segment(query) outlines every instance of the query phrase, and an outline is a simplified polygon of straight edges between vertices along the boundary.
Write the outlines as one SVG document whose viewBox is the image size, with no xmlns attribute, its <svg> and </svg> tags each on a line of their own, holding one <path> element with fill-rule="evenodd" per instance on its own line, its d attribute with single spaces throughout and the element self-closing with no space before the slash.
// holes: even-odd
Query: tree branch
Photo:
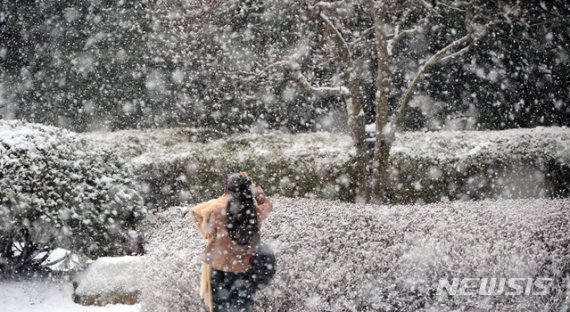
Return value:
<svg viewBox="0 0 570 312">
<path fill-rule="evenodd" d="M 441 16 L 433 6 L 424 0 L 417 0 L 418 3 L 425 7 L 428 11 L 436 16 L 441 17 Z"/>
<path fill-rule="evenodd" d="M 433 16 L 442 17 L 431 5 L 426 2 L 422 0 L 414 0 L 419 1 L 428 8 L 428 14 L 424 17 L 417 21 L 415 27 L 401 31 L 399 31 L 401 25 L 397 24 L 395 30 L 393 34 L 387 36 L 388 42 L 388 51 L 391 55 L 393 50 L 399 44 L 402 39 L 422 32 L 429 24 L 430 20 Z M 403 21 L 406 17 L 402 18 Z M 407 14 L 404 15 L 407 16 Z"/>
<path fill-rule="evenodd" d="M 359 78 L 354 69 L 352 55 L 349 46 L 341 33 L 328 17 L 323 13 L 322 7 L 314 6 L 307 9 L 309 16 L 320 21 L 323 26 L 330 34 L 339 52 L 338 53 L 343 63 L 349 74 L 346 80 L 348 81 L 348 88 L 342 88 L 341 93 L 346 96 L 345 100 L 347 108 L 348 118 L 347 122 L 356 151 L 356 156 L 353 165 L 354 171 L 357 177 L 355 183 L 357 186 L 357 196 L 367 202 L 369 196 L 368 189 L 368 184 L 366 176 L 367 171 L 366 166 L 367 161 L 363 105 L 361 94 Z M 344 0 L 335 2 L 335 10 L 340 7 L 345 5 Z"/>
<path fill-rule="evenodd" d="M 396 27 L 396 28 L 393 34 L 387 36 L 388 44 L 388 53 L 391 54 L 393 50 L 399 43 L 404 37 L 413 35 L 419 33 L 423 31 L 423 23 L 422 23 L 410 29 L 399 31 L 399 27 Z M 427 18 L 423 19 L 423 20 L 427 21 Z"/>
<path fill-rule="evenodd" d="M 333 35 L 333 38 L 337 46 L 340 50 L 341 56 L 343 59 L 351 58 L 351 55 L 350 50 L 346 41 L 340 32 L 334 25 L 330 19 L 323 13 L 321 12 L 318 16 L 325 24 L 330 33 Z"/>
<path fill-rule="evenodd" d="M 399 127 L 401 120 L 414 93 L 419 83 L 423 80 L 425 72 L 434 65 L 439 63 L 440 61 L 448 56 L 452 58 L 465 52 L 459 53 L 470 46 L 470 44 L 473 40 L 472 34 L 468 34 L 456 40 L 440 50 L 426 61 L 419 69 L 414 79 L 410 84 L 400 99 L 392 120 L 392 135 L 393 137 L 394 130 Z M 463 48 L 456 52 L 453 51 L 462 47 L 467 44 L 469 44 L 468 46 Z"/>
<path fill-rule="evenodd" d="M 415 27 L 401 31 L 399 31 L 399 26 L 396 26 L 394 33 L 390 34 L 386 34 L 385 36 L 388 41 L 388 52 L 391 54 L 393 50 L 402 39 L 408 36 L 411 36 L 415 34 L 420 33 L 424 30 L 424 26 L 427 24 L 428 18 L 426 17 L 421 20 Z M 359 38 L 358 38 L 353 41 L 348 43 L 348 46 L 352 47 L 361 42 L 365 40 L 367 36 L 375 32 L 375 27 L 373 26 L 363 31 Z"/>
<path fill-rule="evenodd" d="M 344 38 L 341 33 L 334 24 L 324 13 L 328 11 L 335 11 L 336 9 L 346 7 L 347 3 L 345 1 L 325 2 L 321 1 L 314 5 L 304 5 L 304 11 L 311 17 L 315 19 L 320 21 L 324 26 L 325 30 L 328 31 L 336 45 L 339 50 L 339 53 L 343 61 L 347 66 L 348 68 L 352 68 L 351 59 L 351 55 L 350 51 L 349 46 Z"/>
<path fill-rule="evenodd" d="M 262 71 L 263 72 L 269 69 L 280 66 L 289 69 L 292 77 L 303 89 L 309 92 L 314 95 L 321 96 L 331 95 L 334 96 L 345 96 L 350 94 L 348 89 L 344 86 L 332 87 L 325 87 L 313 86 L 308 80 L 302 73 L 300 64 L 292 60 L 283 60 L 269 65 L 264 68 L 261 72 L 256 75 L 260 76 Z"/>
<path fill-rule="evenodd" d="M 448 62 L 465 54 L 472 48 L 473 42 L 470 42 L 467 46 L 453 53 L 447 55 L 440 59 L 438 62 L 440 65 L 448 63 Z"/>
<path fill-rule="evenodd" d="M 324 11 L 327 12 L 334 12 L 338 9 L 346 7 L 346 2 L 341 0 L 342 1 L 326 2 L 322 1 L 317 3 L 314 5 L 309 5 L 308 8 L 309 10 L 318 12 L 320 13 Z"/>
<path fill-rule="evenodd" d="M 334 11 L 339 8 L 346 7 L 346 1 L 336 1 L 334 2 L 319 2 L 312 6 L 306 5 L 306 12 L 314 18 L 319 20 L 323 24 L 325 28 L 331 35 L 333 40 L 339 51 L 339 55 L 348 68 L 352 70 L 352 57 L 348 44 L 340 32 L 333 23 L 324 13 L 326 11 Z M 287 68 L 290 70 L 292 78 L 304 89 L 312 94 L 319 96 L 327 95 L 342 96 L 350 95 L 349 89 L 343 86 L 335 87 L 323 87 L 313 86 L 302 73 L 300 64 L 293 60 L 282 60 L 269 65 L 262 69 L 256 76 L 260 76 L 264 72 L 274 67 L 279 66 Z"/>
<path fill-rule="evenodd" d="M 307 91 L 315 95 L 320 96 L 330 95 L 339 96 L 346 96 L 350 94 L 347 88 L 343 86 L 335 87 L 316 87 L 311 85 L 308 81 L 302 74 L 300 71 L 294 71 L 292 74 L 294 80 L 295 80 Z"/>
<path fill-rule="evenodd" d="M 372 33 L 374 32 L 375 28 L 374 26 L 363 31 L 361 35 L 356 39 L 347 44 L 352 47 L 362 41 L 366 40 L 366 37 Z"/>
<path fill-rule="evenodd" d="M 438 5 L 441 5 L 453 10 L 464 13 L 466 11 L 463 9 L 459 8 L 456 6 L 451 5 L 444 2 L 438 2 Z"/>
</svg>

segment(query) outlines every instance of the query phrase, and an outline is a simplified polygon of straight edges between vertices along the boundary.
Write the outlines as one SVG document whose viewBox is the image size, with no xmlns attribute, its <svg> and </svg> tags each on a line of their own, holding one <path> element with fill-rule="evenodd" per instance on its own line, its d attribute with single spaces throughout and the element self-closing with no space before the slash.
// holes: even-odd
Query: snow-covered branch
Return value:
<svg viewBox="0 0 570 312">
<path fill-rule="evenodd" d="M 424 30 L 423 25 L 417 25 L 413 28 L 400 31 L 397 26 L 393 33 L 385 35 L 388 45 L 388 51 L 390 55 L 392 52 L 395 48 L 401 41 L 403 39 L 414 35 L 420 33 Z M 366 39 L 369 35 L 375 32 L 375 27 L 371 27 L 362 32 L 362 33 L 358 38 L 348 43 L 348 46 L 353 48 L 360 43 L 364 41 L 366 46 L 370 45 L 374 45 L 374 41 Z"/>
<path fill-rule="evenodd" d="M 401 31 L 399 29 L 399 24 L 395 29 L 393 34 L 387 36 L 388 44 L 388 53 L 391 54 L 393 50 L 399 43 L 405 37 L 414 35 L 423 31 L 425 23 L 427 25 L 427 17 L 419 22 L 415 27 Z"/>
<path fill-rule="evenodd" d="M 339 30 L 334 24 L 324 13 L 326 11 L 333 11 L 346 5 L 346 1 L 338 1 L 334 2 L 319 2 L 314 5 L 306 7 L 308 14 L 314 18 L 320 20 L 325 28 L 331 35 L 339 51 L 339 55 L 348 68 L 352 68 L 352 59 L 349 46 Z M 293 59 L 277 61 L 265 67 L 259 72 L 254 75 L 258 77 L 274 67 L 282 67 L 288 69 L 293 79 L 305 90 L 314 95 L 321 96 L 327 95 L 342 96 L 346 96 L 350 95 L 349 89 L 343 86 L 331 87 L 313 86 L 303 74 L 301 70 L 301 65 Z"/>
<path fill-rule="evenodd" d="M 315 95 L 320 96 L 330 95 L 341 96 L 345 96 L 349 95 L 349 91 L 346 87 L 342 86 L 334 87 L 316 87 L 310 84 L 308 80 L 304 77 L 300 71 L 293 71 L 292 74 L 293 78 L 307 91 Z"/>
<path fill-rule="evenodd" d="M 428 18 L 426 17 L 419 21 L 417 25 L 412 28 L 400 31 L 399 25 L 396 26 L 394 32 L 390 34 L 386 34 L 385 37 L 388 41 L 388 50 L 391 55 L 394 48 L 399 44 L 401 40 L 407 37 L 420 33 L 424 31 L 425 27 L 428 23 Z M 356 39 L 349 43 L 348 42 L 348 46 L 352 47 L 363 41 L 365 41 L 367 37 L 375 31 L 375 27 L 373 26 L 363 31 L 361 35 Z"/>
<path fill-rule="evenodd" d="M 337 96 L 346 96 L 350 94 L 348 88 L 343 86 L 331 87 L 313 86 L 309 81 L 302 73 L 300 64 L 298 62 L 291 60 L 284 60 L 276 62 L 265 67 L 262 71 L 262 73 L 272 68 L 278 67 L 282 67 L 287 68 L 290 72 L 292 78 L 305 90 L 316 96 L 324 96 L 328 95 Z"/>
<path fill-rule="evenodd" d="M 472 42 L 465 47 L 453 53 L 447 55 L 442 58 L 438 61 L 438 64 L 444 64 L 467 53 L 471 49 L 472 45 Z"/>
<path fill-rule="evenodd" d="M 343 61 L 348 65 L 351 61 L 351 53 L 348 45 L 346 41 L 340 32 L 335 26 L 332 22 L 325 14 L 321 12 L 317 15 L 325 25 L 327 29 L 332 35 L 336 45 L 338 47 L 340 55 Z"/>
<path fill-rule="evenodd" d="M 338 53 L 348 73 L 347 81 L 348 88 L 342 87 L 336 90 L 341 95 L 345 95 L 348 115 L 348 124 L 355 146 L 357 156 L 353 165 L 357 178 L 356 183 L 358 196 L 365 199 L 368 199 L 368 189 L 366 179 L 366 161 L 365 152 L 366 146 L 365 139 L 364 122 L 363 105 L 361 97 L 359 78 L 354 69 L 354 64 L 351 52 L 348 44 L 341 33 L 331 20 L 326 16 L 322 5 L 308 8 L 307 12 L 310 17 L 321 22 L 325 30 L 329 32 L 338 50 Z M 336 2 L 327 2 L 327 5 L 334 6 L 335 10 L 345 5 L 345 1 L 338 1 Z M 298 81 L 303 85 L 303 77 L 298 77 Z M 314 92 L 317 91 L 312 88 L 310 90 Z M 309 85 L 304 88 L 311 87 Z"/>
<path fill-rule="evenodd" d="M 460 12 L 465 12 L 465 10 L 460 8 L 453 4 L 448 4 L 443 1 L 439 2 L 438 1 L 438 5 L 446 7 L 452 10 L 454 10 Z"/>
<path fill-rule="evenodd" d="M 347 4 L 346 1 L 340 1 L 328 2 L 322 1 L 312 5 L 308 6 L 308 9 L 312 11 L 321 12 L 334 12 L 339 9 L 344 8 L 345 8 Z"/>
<path fill-rule="evenodd" d="M 423 29 L 423 24 L 419 25 L 417 25 L 414 27 L 410 29 L 402 30 L 404 31 L 399 31 L 399 28 L 391 37 L 391 39 L 394 41 L 398 41 L 400 40 L 404 37 L 408 35 L 412 35 L 422 31 Z"/>
<path fill-rule="evenodd" d="M 416 0 L 419 4 L 426 8 L 430 13 L 435 15 L 436 16 L 441 16 L 433 6 L 424 0 Z"/>
<path fill-rule="evenodd" d="M 464 53 L 468 51 L 464 49 L 471 47 L 470 44 L 473 40 L 472 34 L 468 34 L 452 42 L 448 45 L 440 50 L 426 61 L 419 69 L 415 77 L 406 90 L 400 99 L 392 121 L 393 129 L 398 127 L 401 120 L 407 108 L 409 102 L 418 85 L 422 80 L 426 71 L 431 67 L 439 63 L 448 57 L 448 60 Z"/>
<path fill-rule="evenodd" d="M 348 44 L 341 33 L 331 20 L 325 15 L 325 11 L 331 11 L 330 8 L 339 8 L 347 5 L 345 1 L 337 1 L 335 2 L 320 2 L 312 6 L 307 6 L 306 11 L 311 18 L 318 20 L 322 23 L 325 29 L 331 36 L 333 40 L 339 51 L 339 54 L 342 60 L 347 66 L 348 68 L 352 68 L 352 61 L 350 49 Z M 324 10 L 325 7 L 328 10 Z"/>
<path fill-rule="evenodd" d="M 440 12 L 431 4 L 425 0 L 412 0 L 412 2 L 416 2 L 427 10 L 428 14 L 416 22 L 415 26 L 411 28 L 403 30 L 400 30 L 400 26 L 399 24 L 394 27 L 394 33 L 385 35 L 388 41 L 388 51 L 390 55 L 392 52 L 398 45 L 402 39 L 415 35 L 424 31 L 429 26 L 431 21 L 433 17 L 441 17 Z M 405 20 L 408 14 L 405 14 L 401 20 Z M 406 13 L 412 12 L 408 10 Z M 442 3 L 439 1 L 438 5 Z"/>
<path fill-rule="evenodd" d="M 359 37 L 348 43 L 348 46 L 352 47 L 363 41 L 366 41 L 366 37 L 367 37 L 374 32 L 375 28 L 374 26 L 372 27 L 370 27 L 362 32 Z"/>
</svg>

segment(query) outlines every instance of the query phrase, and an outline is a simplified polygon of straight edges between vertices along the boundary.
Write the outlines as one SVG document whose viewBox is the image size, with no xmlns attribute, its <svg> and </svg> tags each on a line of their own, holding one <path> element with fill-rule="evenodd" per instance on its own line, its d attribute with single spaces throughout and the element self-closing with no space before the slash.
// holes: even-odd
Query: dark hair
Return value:
<svg viewBox="0 0 570 312">
<path fill-rule="evenodd" d="M 257 213 L 254 200 L 254 196 L 252 190 L 252 181 L 250 177 L 238 173 L 234 173 L 226 176 L 225 187 L 225 191 L 228 197 L 228 203 L 226 209 L 227 223 L 226 228 L 231 239 L 239 245 L 255 245 L 259 239 L 259 229 L 257 221 Z"/>
</svg>

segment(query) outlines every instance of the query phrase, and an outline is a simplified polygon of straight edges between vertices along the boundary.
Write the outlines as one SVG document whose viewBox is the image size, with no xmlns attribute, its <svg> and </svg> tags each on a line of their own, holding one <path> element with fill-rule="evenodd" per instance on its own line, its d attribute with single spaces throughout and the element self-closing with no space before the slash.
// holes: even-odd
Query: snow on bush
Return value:
<svg viewBox="0 0 570 312">
<path fill-rule="evenodd" d="M 83 255 L 92 257 L 130 253 L 135 251 L 138 236 L 135 226 L 146 214 L 141 195 L 136 191 L 128 166 L 110 150 L 101 148 L 70 132 L 56 128 L 17 121 L 0 121 L 0 268 L 20 271 L 24 268 L 40 264 L 50 255 L 45 252 L 61 247 Z"/>
<path fill-rule="evenodd" d="M 187 202 L 196 202 L 217 196 L 225 173 L 248 169 L 269 193 L 287 196 L 352 200 L 354 196 L 353 174 L 350 170 L 354 153 L 350 139 L 346 134 L 321 132 L 317 133 L 291 134 L 278 133 L 224 135 L 207 129 L 129 130 L 110 133 L 90 133 L 85 136 L 117 148 L 129 160 L 134 172 L 145 187 L 145 199 L 151 207 L 165 207 Z M 496 131 L 398 132 L 390 157 L 391 188 L 388 192 L 392 203 L 433 202 L 444 200 L 458 200 L 496 198 L 525 198 L 570 196 L 570 129 L 558 127 Z"/>
<path fill-rule="evenodd" d="M 393 200 L 397 202 L 436 202 L 442 200 L 500 198 L 534 198 L 570 196 L 570 129 L 566 128 L 553 127 L 551 128 L 517 129 L 498 131 L 450 131 L 422 133 L 412 132 L 399 134 L 397 142 L 391 151 L 391 180 Z"/>
<path fill-rule="evenodd" d="M 321 200 L 278 198 L 274 199 L 274 211 L 262 228 L 262 240 L 272 245 L 277 255 L 278 266 L 276 276 L 270 285 L 255 296 L 256 311 L 480 311 L 566 311 L 570 302 L 570 226 L 570 200 L 511 200 L 443 203 L 418 206 L 387 206 L 361 205 Z M 206 311 L 199 297 L 200 258 L 205 245 L 186 216 L 182 218 L 175 208 L 158 215 L 144 261 L 145 272 L 141 300 L 143 311 Z M 437 290 L 440 279 L 446 279 L 451 283 L 453 278 L 551 278 L 552 282 L 546 295 L 458 296 L 438 295 Z"/>
<path fill-rule="evenodd" d="M 145 131 L 120 131 L 112 134 L 102 133 L 87 134 L 88 137 L 126 151 L 125 155 L 131 155 L 130 163 L 137 177 L 144 187 L 145 202 L 154 207 L 166 207 L 186 202 L 196 202 L 217 196 L 222 188 L 221 183 L 228 173 L 246 170 L 252 174 L 258 183 L 265 186 L 268 192 L 294 196 L 350 199 L 354 197 L 352 186 L 350 169 L 351 159 L 351 140 L 342 134 L 326 133 L 287 134 L 278 132 L 271 132 L 263 134 L 239 134 L 226 136 L 204 129 L 163 129 L 152 133 Z"/>
</svg>

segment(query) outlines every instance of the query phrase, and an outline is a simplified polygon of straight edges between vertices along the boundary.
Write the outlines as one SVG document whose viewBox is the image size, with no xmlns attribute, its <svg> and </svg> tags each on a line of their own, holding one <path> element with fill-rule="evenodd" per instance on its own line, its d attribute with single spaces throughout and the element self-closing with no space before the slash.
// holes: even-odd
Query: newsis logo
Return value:
<svg viewBox="0 0 570 312">
<path fill-rule="evenodd" d="M 440 279 L 437 291 L 438 296 L 446 295 L 451 296 L 543 296 L 548 295 L 554 280 L 551 278 L 453 278 L 451 282 L 447 279 Z"/>
</svg>

